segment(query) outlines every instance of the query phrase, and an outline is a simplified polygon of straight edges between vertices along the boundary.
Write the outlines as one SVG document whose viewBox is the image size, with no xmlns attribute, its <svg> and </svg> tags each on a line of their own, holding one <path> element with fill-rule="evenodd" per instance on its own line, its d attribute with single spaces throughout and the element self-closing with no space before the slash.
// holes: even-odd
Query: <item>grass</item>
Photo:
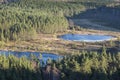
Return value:
<svg viewBox="0 0 120 80">
<path fill-rule="evenodd" d="M 37 34 L 37 38 L 32 40 L 20 41 L 13 42 L 11 41 L 4 44 L 4 48 L 3 46 L 1 47 L 0 48 L 2 50 L 7 50 L 22 51 L 29 51 L 44 52 L 52 53 L 61 54 L 66 54 L 73 53 L 77 52 L 76 53 L 83 50 L 92 50 L 97 49 L 95 50 L 102 48 L 102 45 L 106 44 L 106 47 L 110 47 L 110 44 L 111 46 L 113 42 L 114 44 L 114 39 L 112 42 L 106 41 L 108 42 L 104 42 L 98 43 L 100 42 L 93 43 L 81 42 L 67 41 L 57 38 L 58 34 L 59 36 L 61 35 L 70 33 L 81 34 L 99 34 L 101 33 L 96 30 L 88 30 L 78 31 L 74 30 L 74 32 L 71 30 L 69 30 L 63 33 L 49 34 Z M 108 31 L 101 31 L 102 34 L 106 35 L 110 34 L 109 35 L 111 34 L 115 36 L 118 36 L 119 36 L 119 33 L 116 34 L 116 33 L 112 32 L 112 33 Z"/>
</svg>

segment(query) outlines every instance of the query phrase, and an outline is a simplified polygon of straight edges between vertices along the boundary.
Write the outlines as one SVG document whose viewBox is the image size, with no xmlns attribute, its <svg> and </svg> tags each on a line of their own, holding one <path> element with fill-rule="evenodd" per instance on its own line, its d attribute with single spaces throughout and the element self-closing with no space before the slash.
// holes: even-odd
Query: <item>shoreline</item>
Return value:
<svg viewBox="0 0 120 80">
<path fill-rule="evenodd" d="M 81 31 L 79 31 L 67 30 L 66 32 L 53 34 L 39 34 L 37 35 L 37 39 L 35 39 L 27 41 L 20 41 L 16 42 L 12 41 L 9 42 L 4 44 L 4 47 L 0 48 L 0 50 L 10 51 L 14 51 L 21 52 L 21 51 L 28 52 L 40 52 L 45 53 L 43 52 L 48 53 L 58 54 L 61 55 L 68 54 L 76 52 L 83 50 L 89 50 L 89 46 L 92 46 L 90 47 L 92 51 L 93 50 L 97 48 L 98 49 L 99 49 L 103 46 L 102 45 L 106 44 L 109 45 L 109 43 L 111 40 L 111 39 L 106 41 L 96 42 L 90 42 L 74 41 L 70 41 L 64 40 L 58 37 L 65 34 L 69 34 L 71 33 L 75 34 L 96 35 L 109 35 L 114 37 L 116 37 L 112 39 L 113 42 L 118 41 L 118 38 L 120 34 L 120 32 L 113 32 L 105 31 L 91 30 L 85 29 Z M 85 42 L 85 46 L 84 44 Z M 108 45 L 107 47 L 109 47 Z"/>
</svg>

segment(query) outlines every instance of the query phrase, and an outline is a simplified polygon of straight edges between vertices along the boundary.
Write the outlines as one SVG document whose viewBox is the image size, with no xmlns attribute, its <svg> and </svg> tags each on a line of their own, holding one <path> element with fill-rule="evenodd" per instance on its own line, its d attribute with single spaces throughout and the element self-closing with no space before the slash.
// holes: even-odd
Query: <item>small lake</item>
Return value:
<svg viewBox="0 0 120 80">
<path fill-rule="evenodd" d="M 46 53 L 34 52 L 23 52 L 9 51 L 0 51 L 0 55 L 6 55 L 7 56 L 12 54 L 13 55 L 19 58 L 23 56 L 27 56 L 25 57 L 30 58 L 31 53 L 32 54 L 37 58 L 39 58 L 40 55 L 42 55 L 42 59 L 44 62 L 45 64 L 48 59 L 55 60 L 59 60 L 57 59 L 62 58 L 62 56 L 50 53 Z"/>
<path fill-rule="evenodd" d="M 91 42 L 98 42 L 110 40 L 114 38 L 113 36 L 105 35 L 88 35 L 74 34 L 66 34 L 59 37 L 62 38 L 64 40 L 77 41 Z"/>
</svg>

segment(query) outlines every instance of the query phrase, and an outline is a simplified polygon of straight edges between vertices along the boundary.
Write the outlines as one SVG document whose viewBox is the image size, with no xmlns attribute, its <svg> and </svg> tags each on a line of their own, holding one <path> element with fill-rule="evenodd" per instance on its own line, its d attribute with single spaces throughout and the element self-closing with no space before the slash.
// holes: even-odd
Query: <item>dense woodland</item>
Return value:
<svg viewBox="0 0 120 80">
<path fill-rule="evenodd" d="M 80 54 L 78 55 L 74 55 L 67 57 L 65 57 L 62 61 L 57 64 L 62 73 L 61 80 L 120 80 L 120 53 L 115 54 L 107 53 L 103 50 L 103 52 L 102 53 L 92 52 L 89 53 L 84 51 Z"/>
<path fill-rule="evenodd" d="M 0 6 L 0 27 L 1 37 L 0 35 L 1 40 L 15 40 L 22 37 L 22 39 L 23 39 L 25 35 L 29 35 L 25 33 L 28 32 L 31 34 L 32 33 L 41 33 L 39 32 L 46 33 L 54 33 L 60 31 L 66 31 L 64 30 L 68 29 L 68 22 L 64 15 L 68 16 L 79 13 L 84 7 L 82 5 L 78 4 L 79 5 L 68 3 L 63 3 L 47 2 L 43 2 L 36 0 L 36 2 L 33 2 L 33 0 L 29 1 L 28 0 L 24 0 L 16 3 L 6 4 Z M 24 36 L 23 35 L 24 33 Z"/>
<path fill-rule="evenodd" d="M 40 66 L 38 65 L 39 66 L 34 66 L 37 64 L 33 61 L 33 57 L 31 56 L 30 60 L 26 59 L 28 58 L 24 56 L 20 58 L 18 58 L 12 55 L 8 55 L 7 58 L 5 55 L 1 55 L 0 58 L 0 80 L 42 80 L 41 75 L 40 77 L 41 73 L 40 70 Z"/>
<path fill-rule="evenodd" d="M 96 8 L 102 6 L 107 6 L 114 5 L 114 6 L 116 5 L 111 3 L 113 2 L 109 1 L 95 1 L 95 0 L 91 2 L 87 2 L 82 0 L 79 2 L 56 2 L 52 1 L 34 0 L 20 0 L 16 1 L 12 0 L 14 1 L 10 3 L 2 4 L 0 6 L 0 40 L 5 41 L 12 40 L 16 40 L 34 38 L 37 33 L 53 33 L 67 31 L 65 30 L 69 29 L 69 24 L 67 18 L 68 17 L 70 17 L 76 14 L 78 14 L 87 9 Z M 29 38 L 27 37 L 30 35 L 31 35 Z M 8 1 L 9 3 L 9 0 Z"/>
<path fill-rule="evenodd" d="M 93 52 L 88 52 L 84 51 L 77 54 L 79 55 L 70 55 L 65 57 L 64 56 L 62 60 L 60 59 L 56 61 L 51 61 L 50 58 L 47 62 L 47 64 L 51 65 L 52 69 L 53 69 L 52 71 L 46 68 L 44 71 L 42 63 L 40 64 L 39 60 L 42 60 L 42 56 L 41 56 L 37 58 L 33 55 L 32 55 L 28 58 L 24 56 L 20 58 L 18 58 L 12 55 L 9 55 L 7 58 L 5 55 L 1 55 L 0 58 L 0 80 L 9 80 L 7 79 L 14 80 L 47 80 L 51 78 L 51 80 L 53 80 L 53 78 L 59 75 L 59 78 L 55 80 L 120 80 L 120 53 L 110 54 L 112 53 L 106 53 L 106 51 L 104 47 L 103 50 L 101 53 Z M 54 74 L 54 69 L 55 71 L 57 67 L 57 72 L 59 69 L 59 72 L 55 73 Z"/>
</svg>

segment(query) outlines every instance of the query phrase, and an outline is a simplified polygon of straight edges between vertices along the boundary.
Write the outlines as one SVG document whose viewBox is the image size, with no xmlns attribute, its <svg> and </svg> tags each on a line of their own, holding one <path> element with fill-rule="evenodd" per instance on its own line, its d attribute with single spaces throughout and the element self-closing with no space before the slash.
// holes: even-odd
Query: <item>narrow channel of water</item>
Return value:
<svg viewBox="0 0 120 80">
<path fill-rule="evenodd" d="M 30 58 L 31 54 L 32 54 L 37 58 L 39 59 L 40 55 L 42 55 L 42 59 L 45 64 L 48 59 L 55 60 L 59 60 L 57 59 L 62 58 L 62 56 L 50 53 L 47 53 L 43 52 L 45 53 L 35 52 L 23 52 L 9 51 L 2 51 L 1 49 L 0 54 L 1 55 L 6 55 L 7 56 L 12 54 L 13 55 L 19 58 L 23 56 L 27 56 L 25 57 Z"/>
</svg>

